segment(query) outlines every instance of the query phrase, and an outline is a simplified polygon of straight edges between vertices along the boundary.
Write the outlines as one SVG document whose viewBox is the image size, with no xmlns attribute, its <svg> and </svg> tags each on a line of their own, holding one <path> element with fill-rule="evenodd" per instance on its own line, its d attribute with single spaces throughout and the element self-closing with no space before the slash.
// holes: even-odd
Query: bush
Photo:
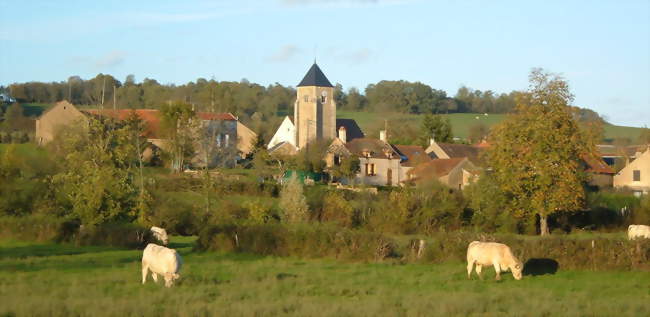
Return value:
<svg viewBox="0 0 650 317">
<path fill-rule="evenodd" d="M 351 230 L 329 225 L 299 225 L 267 224 L 245 226 L 229 225 L 211 226 L 204 229 L 200 234 L 197 243 L 197 249 L 215 251 L 231 251 L 252 253 L 264 255 L 285 256 L 293 256 L 310 258 L 325 257 L 353 260 L 378 260 L 395 255 L 396 244 L 393 240 L 380 234 L 357 230 Z"/>
<path fill-rule="evenodd" d="M 88 227 L 83 227 L 79 232 L 74 241 L 77 245 L 101 245 L 117 247 L 134 248 L 144 248 L 147 243 L 155 241 L 149 228 L 131 223 L 105 223 L 100 225 Z"/>
<path fill-rule="evenodd" d="M 44 215 L 32 215 L 24 217 L 0 217 L 0 238 L 5 239 L 12 239 L 24 241 L 47 242 L 69 242 L 78 245 L 102 245 L 131 248 L 142 248 L 150 241 L 154 241 L 149 228 L 128 223 L 108 223 L 81 229 L 78 221 L 70 221 L 60 218 Z"/>
<path fill-rule="evenodd" d="M 22 217 L 9 217 L 11 216 L 0 217 L 0 238 L 5 239 L 12 239 L 25 241 L 48 242 L 60 242 L 69 241 L 73 238 L 77 231 L 79 226 L 78 222 L 67 221 L 61 218 L 44 215 L 31 215 Z"/>
</svg>

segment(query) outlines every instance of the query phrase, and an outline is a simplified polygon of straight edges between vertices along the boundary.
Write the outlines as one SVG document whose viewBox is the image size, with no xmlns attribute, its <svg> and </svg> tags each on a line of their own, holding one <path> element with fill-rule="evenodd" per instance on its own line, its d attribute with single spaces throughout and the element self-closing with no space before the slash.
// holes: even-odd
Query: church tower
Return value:
<svg viewBox="0 0 650 317">
<path fill-rule="evenodd" d="M 333 139 L 336 137 L 336 105 L 334 101 L 334 88 L 326 77 L 316 63 L 314 63 L 297 87 L 297 97 L 294 107 L 294 120 L 296 131 L 296 145 L 298 149 L 302 149 L 310 142 L 314 140 Z"/>
</svg>

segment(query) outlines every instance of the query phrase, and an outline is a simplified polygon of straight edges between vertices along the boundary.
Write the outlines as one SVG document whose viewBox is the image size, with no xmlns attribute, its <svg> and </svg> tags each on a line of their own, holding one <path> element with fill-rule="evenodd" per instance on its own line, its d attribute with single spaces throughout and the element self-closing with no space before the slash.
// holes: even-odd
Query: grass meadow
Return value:
<svg viewBox="0 0 650 317">
<path fill-rule="evenodd" d="M 355 119 L 364 133 L 376 130 L 384 125 L 384 119 L 388 120 L 389 129 L 392 124 L 403 125 L 411 125 L 419 129 L 421 121 L 424 116 L 415 114 L 395 113 L 378 113 L 366 112 L 344 111 L 337 111 L 337 117 Z M 452 114 L 443 114 L 443 117 L 449 117 L 452 128 L 454 137 L 467 138 L 471 127 L 480 123 L 490 127 L 504 120 L 506 116 L 505 114 L 490 114 L 486 116 L 482 114 L 468 113 L 456 113 Z M 641 128 L 621 126 L 606 124 L 604 127 L 604 138 L 609 139 L 629 137 L 634 144 L 641 134 Z"/>
<path fill-rule="evenodd" d="M 170 246 L 179 250 L 184 260 L 181 281 L 168 290 L 161 283 L 141 285 L 140 264 L 141 251 L 101 247 L 76 247 L 69 245 L 42 244 L 11 241 L 0 241 L 0 316 L 131 316 L 268 316 L 287 315 L 310 316 L 634 316 L 648 316 L 650 312 L 650 275 L 646 272 L 621 272 L 559 271 L 553 275 L 527 276 L 516 282 L 510 274 L 505 274 L 503 280 L 495 282 L 493 268 L 484 270 L 484 280 L 466 278 L 465 263 L 425 264 L 401 264 L 397 262 L 369 263 L 351 263 L 325 259 L 307 260 L 293 258 L 263 257 L 249 254 L 201 253 L 192 251 L 193 238 L 174 237 Z"/>
</svg>

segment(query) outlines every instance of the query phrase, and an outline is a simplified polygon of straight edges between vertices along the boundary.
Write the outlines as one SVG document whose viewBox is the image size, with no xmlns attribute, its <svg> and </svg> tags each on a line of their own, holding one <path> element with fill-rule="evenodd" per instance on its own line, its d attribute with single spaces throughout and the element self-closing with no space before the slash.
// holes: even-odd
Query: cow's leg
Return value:
<svg viewBox="0 0 650 317">
<path fill-rule="evenodd" d="M 482 265 L 478 264 L 476 264 L 476 272 L 480 279 L 482 280 Z"/>
<path fill-rule="evenodd" d="M 171 287 L 173 283 L 173 277 L 171 273 L 166 273 L 164 274 L 165 286 L 167 287 Z"/>
<path fill-rule="evenodd" d="M 498 262 L 494 262 L 493 264 L 495 269 L 496 275 L 495 279 L 497 280 L 497 281 L 501 279 L 500 275 L 501 269 L 500 271 L 500 266 Z"/>
<path fill-rule="evenodd" d="M 470 260 L 468 260 L 467 270 L 468 278 L 469 279 L 471 279 L 471 273 L 473 269 L 474 262 Z"/>
<path fill-rule="evenodd" d="M 148 267 L 144 262 L 142 265 L 142 284 L 145 284 L 148 273 Z"/>
<path fill-rule="evenodd" d="M 158 275 L 154 272 L 152 272 L 152 277 L 155 283 L 157 283 L 158 279 Z"/>
</svg>

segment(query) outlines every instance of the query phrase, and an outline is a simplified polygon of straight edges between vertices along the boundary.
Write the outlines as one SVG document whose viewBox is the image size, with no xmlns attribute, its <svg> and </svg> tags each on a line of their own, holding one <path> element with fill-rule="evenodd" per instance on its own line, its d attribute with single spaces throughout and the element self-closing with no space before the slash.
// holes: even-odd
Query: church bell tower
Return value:
<svg viewBox="0 0 650 317">
<path fill-rule="evenodd" d="M 296 145 L 298 149 L 301 149 L 314 140 L 333 139 L 336 137 L 336 105 L 334 101 L 334 88 L 316 63 L 314 63 L 297 87 L 297 97 L 294 107 L 294 117 L 296 132 Z"/>
</svg>

